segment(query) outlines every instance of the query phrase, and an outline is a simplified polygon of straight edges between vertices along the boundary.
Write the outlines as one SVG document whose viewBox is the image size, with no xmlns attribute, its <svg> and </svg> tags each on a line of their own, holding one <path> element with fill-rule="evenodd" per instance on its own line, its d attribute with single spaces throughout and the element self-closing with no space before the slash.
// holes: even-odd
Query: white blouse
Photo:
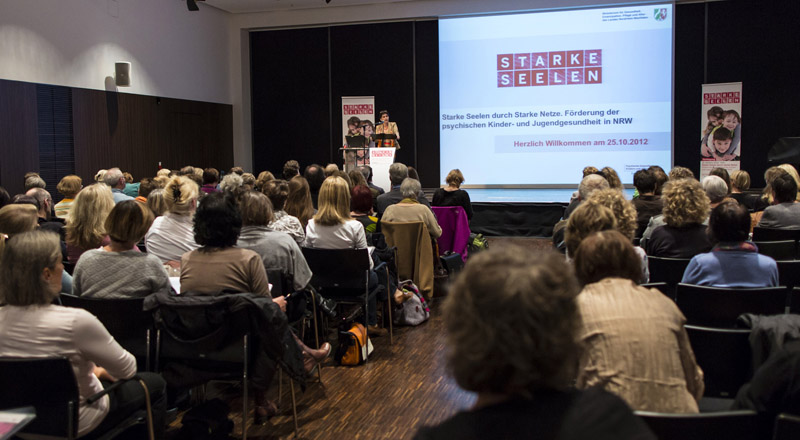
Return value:
<svg viewBox="0 0 800 440">
<path fill-rule="evenodd" d="M 354 219 L 350 219 L 343 223 L 331 226 L 316 225 L 314 219 L 310 219 L 306 228 L 305 239 L 303 243 L 304 247 L 324 249 L 364 249 L 368 248 L 363 225 L 358 221 Z M 370 268 L 373 268 L 373 262 L 370 257 Z"/>
<path fill-rule="evenodd" d="M 164 215 L 156 218 L 145 236 L 145 243 L 148 254 L 152 254 L 158 257 L 162 262 L 175 261 L 180 261 L 183 254 L 201 247 L 195 242 L 193 228 L 193 215 L 180 215 L 168 212 Z"/>
</svg>

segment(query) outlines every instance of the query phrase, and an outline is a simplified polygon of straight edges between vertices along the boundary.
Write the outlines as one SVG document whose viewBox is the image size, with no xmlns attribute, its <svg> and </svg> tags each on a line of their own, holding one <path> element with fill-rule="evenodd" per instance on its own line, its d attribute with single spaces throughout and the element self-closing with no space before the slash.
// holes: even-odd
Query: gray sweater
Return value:
<svg viewBox="0 0 800 440">
<path fill-rule="evenodd" d="M 73 275 L 73 295 L 96 298 L 121 298 L 142 297 L 166 287 L 170 286 L 168 275 L 161 262 L 156 256 L 131 250 L 122 252 L 109 252 L 102 249 L 88 250 L 82 255 L 75 268 Z"/>
</svg>

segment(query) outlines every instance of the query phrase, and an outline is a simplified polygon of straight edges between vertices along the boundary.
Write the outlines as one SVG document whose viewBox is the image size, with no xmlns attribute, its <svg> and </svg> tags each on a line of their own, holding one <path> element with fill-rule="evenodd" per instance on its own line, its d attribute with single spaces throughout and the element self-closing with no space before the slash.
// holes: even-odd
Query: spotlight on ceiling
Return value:
<svg viewBox="0 0 800 440">
<path fill-rule="evenodd" d="M 199 9 L 198 5 L 197 5 L 196 1 L 205 1 L 203 0 L 186 0 L 187 7 L 189 11 L 198 11 Z"/>
</svg>

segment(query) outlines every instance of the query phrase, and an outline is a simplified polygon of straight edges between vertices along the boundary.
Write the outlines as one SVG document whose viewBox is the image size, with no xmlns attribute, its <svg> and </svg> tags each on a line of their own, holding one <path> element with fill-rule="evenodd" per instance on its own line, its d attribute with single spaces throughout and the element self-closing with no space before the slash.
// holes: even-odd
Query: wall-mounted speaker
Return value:
<svg viewBox="0 0 800 440">
<path fill-rule="evenodd" d="M 122 87 L 126 87 L 130 86 L 131 82 L 131 62 L 115 62 L 115 82 L 117 86 Z"/>
</svg>

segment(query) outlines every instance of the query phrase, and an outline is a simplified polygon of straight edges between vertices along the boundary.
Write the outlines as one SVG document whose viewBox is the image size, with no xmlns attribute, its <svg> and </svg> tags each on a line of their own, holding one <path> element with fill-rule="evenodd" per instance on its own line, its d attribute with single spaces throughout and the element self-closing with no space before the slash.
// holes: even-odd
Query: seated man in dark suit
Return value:
<svg viewBox="0 0 800 440">
<path fill-rule="evenodd" d="M 390 191 L 378 196 L 377 201 L 378 215 L 382 216 L 387 207 L 400 202 L 403 198 L 400 186 L 404 179 L 408 178 L 408 167 L 400 162 L 391 164 L 389 171 L 391 187 Z M 425 205 L 430 209 L 430 203 L 427 199 L 422 191 L 420 190 L 417 197 L 418 202 Z"/>
<path fill-rule="evenodd" d="M 798 189 L 797 184 L 789 173 L 784 173 L 775 178 L 772 183 L 773 205 L 766 208 L 757 226 L 765 228 L 788 229 L 800 229 L 800 204 L 795 202 Z"/>
</svg>

